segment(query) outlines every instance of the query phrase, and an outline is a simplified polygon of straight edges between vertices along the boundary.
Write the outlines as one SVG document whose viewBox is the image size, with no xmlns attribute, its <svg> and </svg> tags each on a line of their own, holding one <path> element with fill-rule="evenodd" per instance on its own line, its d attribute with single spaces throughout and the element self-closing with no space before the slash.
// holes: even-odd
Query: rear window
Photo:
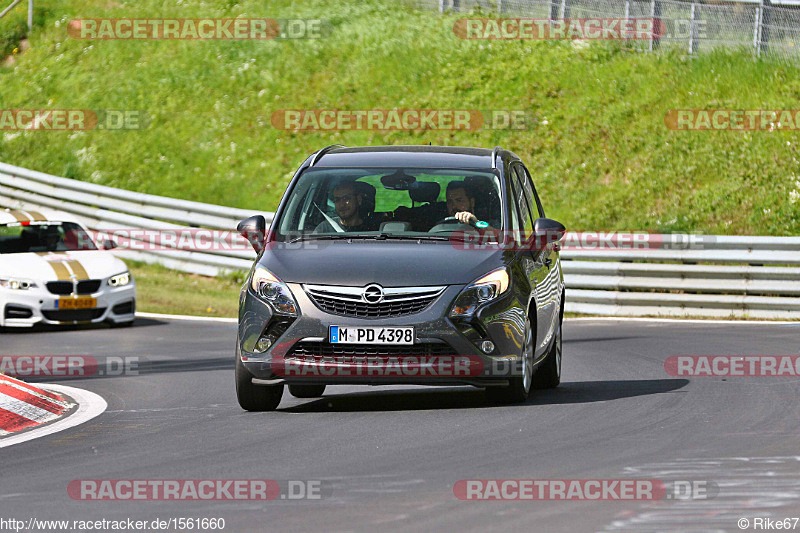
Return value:
<svg viewBox="0 0 800 533">
<path fill-rule="evenodd" d="M 47 252 L 89 250 L 98 250 L 88 234 L 82 227 L 77 224 L 69 222 L 50 222 L 40 223 L 33 222 L 26 225 L 19 223 L 0 225 L 0 254 L 38 252 Z"/>
</svg>

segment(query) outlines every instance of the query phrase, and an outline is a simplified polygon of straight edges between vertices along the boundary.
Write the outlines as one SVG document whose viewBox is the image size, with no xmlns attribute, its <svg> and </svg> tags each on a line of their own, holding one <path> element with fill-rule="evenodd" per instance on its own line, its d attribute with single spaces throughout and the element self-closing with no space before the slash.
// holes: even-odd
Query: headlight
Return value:
<svg viewBox="0 0 800 533">
<path fill-rule="evenodd" d="M 450 312 L 450 317 L 468 317 L 474 314 L 479 306 L 498 297 L 508 289 L 509 285 L 509 278 L 506 268 L 501 268 L 490 273 L 473 282 L 462 291 L 456 299 Z"/>
<path fill-rule="evenodd" d="M 32 281 L 23 279 L 15 278 L 2 278 L 0 281 L 0 287 L 13 290 L 25 290 L 37 287 L 36 283 Z"/>
<path fill-rule="evenodd" d="M 108 280 L 108 285 L 116 287 L 119 287 L 127 285 L 131 282 L 131 276 L 129 272 L 126 272 L 121 274 L 113 276 Z"/>
<path fill-rule="evenodd" d="M 297 305 L 288 287 L 264 267 L 258 266 L 254 272 L 250 284 L 253 291 L 260 297 L 269 303 L 277 314 L 297 316 Z"/>
</svg>

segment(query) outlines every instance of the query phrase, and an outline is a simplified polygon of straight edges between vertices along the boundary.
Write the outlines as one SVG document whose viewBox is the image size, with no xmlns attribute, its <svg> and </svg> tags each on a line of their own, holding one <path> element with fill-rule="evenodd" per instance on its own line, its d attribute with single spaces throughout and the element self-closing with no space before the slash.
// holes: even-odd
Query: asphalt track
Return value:
<svg viewBox="0 0 800 533">
<path fill-rule="evenodd" d="M 136 327 L 0 333 L 2 355 L 91 355 L 100 361 L 109 356 L 139 358 L 139 375 L 47 380 L 96 392 L 108 402 L 108 411 L 81 426 L 1 450 L 0 518 L 77 520 L 164 519 L 175 517 L 223 517 L 228 531 L 322 531 L 429 530 L 624 531 L 707 530 L 738 531 L 738 517 L 800 517 L 799 379 L 789 378 L 675 378 L 665 372 L 663 362 L 669 355 L 800 354 L 800 325 L 711 324 L 584 320 L 564 323 L 564 379 L 560 389 L 537 393 L 523 406 L 489 406 L 478 388 L 330 387 L 323 399 L 299 400 L 286 393 L 278 412 L 246 414 L 236 403 L 233 379 L 234 324 L 137 319 Z M 453 496 L 453 484 L 462 479 L 613 479 L 639 477 L 710 482 L 720 490 L 712 499 L 647 502 L 569 501 L 460 501 Z M 322 480 L 325 496 L 322 500 L 254 502 L 78 501 L 69 498 L 67 484 L 76 479 L 151 479 L 235 479 Z"/>
</svg>

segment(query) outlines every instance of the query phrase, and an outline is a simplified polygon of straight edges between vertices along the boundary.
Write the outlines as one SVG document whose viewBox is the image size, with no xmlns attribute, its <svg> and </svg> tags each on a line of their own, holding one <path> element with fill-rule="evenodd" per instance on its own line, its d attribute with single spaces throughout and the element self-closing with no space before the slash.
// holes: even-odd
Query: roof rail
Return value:
<svg viewBox="0 0 800 533">
<path fill-rule="evenodd" d="M 335 148 L 346 148 L 346 146 L 338 144 L 333 144 L 335 145 L 330 145 L 323 148 L 318 151 L 314 156 L 309 166 L 312 167 L 316 164 L 321 157 L 331 150 Z"/>
<path fill-rule="evenodd" d="M 497 167 L 496 162 L 496 158 L 498 154 L 499 151 L 503 149 L 501 148 L 503 147 L 497 146 L 492 150 L 491 158 L 492 162 L 492 169 L 496 169 Z"/>
</svg>

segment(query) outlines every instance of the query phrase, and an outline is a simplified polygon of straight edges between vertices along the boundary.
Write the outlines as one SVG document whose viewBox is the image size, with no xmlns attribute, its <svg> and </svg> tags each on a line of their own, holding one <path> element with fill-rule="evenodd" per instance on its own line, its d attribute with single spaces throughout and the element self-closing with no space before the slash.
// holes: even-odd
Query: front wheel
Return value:
<svg viewBox="0 0 800 533">
<path fill-rule="evenodd" d="M 252 382 L 253 375 L 245 368 L 240 358 L 237 353 L 236 359 L 235 372 L 236 390 L 238 402 L 241 407 L 248 411 L 271 411 L 276 409 L 280 403 L 283 392 L 284 384 L 272 385 L 254 385 Z"/>
<path fill-rule="evenodd" d="M 485 391 L 488 400 L 492 403 L 520 403 L 525 401 L 529 398 L 533 377 L 534 349 L 535 345 L 533 329 L 529 319 L 526 323 L 525 343 L 522 352 L 520 374 L 510 377 L 508 386 L 496 387 L 487 387 Z"/>
<path fill-rule="evenodd" d="M 539 367 L 533 377 L 533 386 L 537 389 L 547 389 L 556 388 L 560 383 L 562 359 L 562 322 L 559 320 L 556 330 L 553 344 L 545 359 Z"/>
</svg>

